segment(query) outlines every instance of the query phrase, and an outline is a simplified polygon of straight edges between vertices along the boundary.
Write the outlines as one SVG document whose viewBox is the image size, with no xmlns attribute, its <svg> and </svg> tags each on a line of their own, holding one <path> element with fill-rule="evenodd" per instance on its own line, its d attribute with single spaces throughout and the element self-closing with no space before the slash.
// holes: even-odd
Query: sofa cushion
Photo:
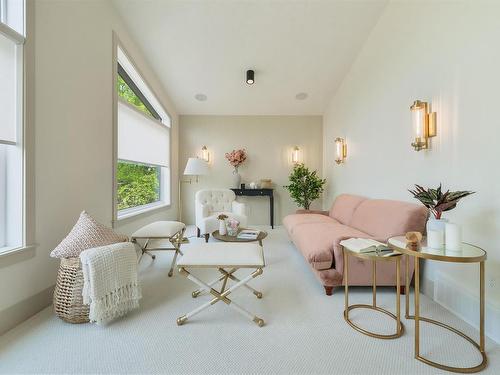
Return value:
<svg viewBox="0 0 500 375">
<path fill-rule="evenodd" d="M 292 235 L 293 231 L 297 225 L 308 223 L 334 222 L 338 222 L 327 215 L 317 214 L 309 214 L 303 213 L 305 214 L 295 214 L 287 215 L 283 220 L 283 224 L 290 235 Z"/>
<path fill-rule="evenodd" d="M 294 243 L 314 269 L 318 270 L 329 269 L 335 263 L 335 259 L 342 256 L 342 250 L 339 242 L 344 239 L 352 237 L 360 237 L 367 238 L 369 235 L 360 231 L 331 220 L 327 222 L 303 223 L 295 227 L 291 236 Z M 338 253 L 334 257 L 334 251 Z"/>
<path fill-rule="evenodd" d="M 389 200 L 370 199 L 362 202 L 356 209 L 349 225 L 356 229 L 369 234 L 378 240 L 386 242 L 388 238 L 399 235 L 403 235 L 409 231 L 418 231 L 423 233 L 428 214 L 427 209 L 423 206 L 411 203 Z"/>
<path fill-rule="evenodd" d="M 329 215 L 341 223 L 345 225 L 349 225 L 353 215 L 356 209 L 363 201 L 367 200 L 367 198 L 355 195 L 345 194 L 340 194 L 335 200 L 330 210 Z"/>
</svg>

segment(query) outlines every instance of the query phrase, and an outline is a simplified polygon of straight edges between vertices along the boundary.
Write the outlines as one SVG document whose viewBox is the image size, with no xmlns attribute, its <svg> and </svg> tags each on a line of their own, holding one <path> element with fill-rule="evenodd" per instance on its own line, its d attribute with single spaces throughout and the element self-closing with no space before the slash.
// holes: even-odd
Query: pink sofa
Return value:
<svg viewBox="0 0 500 375">
<path fill-rule="evenodd" d="M 409 231 L 419 231 L 423 234 L 428 215 L 427 209 L 423 206 L 405 202 L 389 200 L 369 199 L 359 196 L 344 194 L 337 197 L 330 211 L 299 211 L 284 218 L 283 223 L 292 241 L 301 252 L 324 287 L 327 295 L 332 295 L 333 287 L 343 285 L 343 251 L 339 241 L 352 237 L 372 238 L 382 242 L 393 236 L 402 235 Z M 371 263 L 354 257 L 349 257 L 349 285 L 371 285 L 372 279 Z M 377 285 L 396 285 L 396 270 L 393 262 L 378 262 L 377 267 Z M 402 267 L 401 278 L 401 285 L 404 285 L 405 276 L 404 267 Z M 413 276 L 413 264 L 410 262 L 410 271 Z"/>
</svg>

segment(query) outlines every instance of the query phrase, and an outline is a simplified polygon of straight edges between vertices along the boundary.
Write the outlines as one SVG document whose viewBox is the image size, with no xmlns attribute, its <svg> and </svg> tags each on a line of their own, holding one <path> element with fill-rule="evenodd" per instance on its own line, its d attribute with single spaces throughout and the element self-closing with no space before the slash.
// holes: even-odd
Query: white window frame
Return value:
<svg viewBox="0 0 500 375">
<path fill-rule="evenodd" d="M 113 80 L 112 84 L 113 92 L 113 225 L 122 220 L 162 208 L 167 208 L 171 206 L 172 186 L 172 172 L 171 168 L 172 152 L 172 123 L 170 114 L 161 103 L 142 73 L 127 51 L 115 32 L 113 32 Z M 129 69 L 132 68 L 144 83 L 145 87 L 139 87 L 140 90 L 160 116 L 164 125 L 169 129 L 169 160 L 168 167 L 161 168 L 160 183 L 160 200 L 148 204 L 126 209 L 118 210 L 117 179 L 116 173 L 119 160 L 118 157 L 118 103 L 124 103 L 138 111 L 135 107 L 131 105 L 119 97 L 116 88 L 116 84 L 118 77 L 118 49 L 121 50 L 130 64 Z M 122 64 L 123 68 L 128 69 Z M 151 96 L 152 100 L 149 100 Z"/>
<path fill-rule="evenodd" d="M 16 46 L 16 71 L 17 75 L 16 106 L 16 141 L 14 142 L 0 140 L 0 143 L 9 147 L 17 148 L 18 165 L 21 189 L 19 220 L 21 226 L 20 231 L 20 243 L 13 246 L 8 246 L 0 245 L 0 257 L 2 257 L 32 247 L 26 245 L 26 168 L 25 129 L 25 104 L 26 100 L 24 46 L 26 39 L 24 35 L 26 27 L 26 5 L 23 3 L 23 35 L 6 24 L 6 14 L 7 4 L 6 0 L 0 0 L 0 34 L 13 42 Z"/>
</svg>

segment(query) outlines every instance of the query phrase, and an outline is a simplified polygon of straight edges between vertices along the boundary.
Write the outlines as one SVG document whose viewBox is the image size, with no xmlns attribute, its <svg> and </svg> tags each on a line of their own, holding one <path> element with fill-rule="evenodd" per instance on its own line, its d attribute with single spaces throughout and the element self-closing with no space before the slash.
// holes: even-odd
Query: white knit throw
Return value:
<svg viewBox="0 0 500 375">
<path fill-rule="evenodd" d="M 83 303 L 90 306 L 89 320 L 98 324 L 104 324 L 125 314 L 131 310 L 140 307 L 138 302 L 141 297 L 141 291 L 138 284 L 137 267 L 137 257 L 134 244 L 127 242 L 93 248 L 83 251 L 80 255 L 84 280 L 84 284 L 82 293 Z"/>
</svg>

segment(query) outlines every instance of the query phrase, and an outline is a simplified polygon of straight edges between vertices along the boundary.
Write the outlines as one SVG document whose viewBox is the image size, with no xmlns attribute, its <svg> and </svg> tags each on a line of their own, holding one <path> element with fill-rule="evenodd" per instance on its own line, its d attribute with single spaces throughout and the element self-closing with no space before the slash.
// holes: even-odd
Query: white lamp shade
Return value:
<svg viewBox="0 0 500 375">
<path fill-rule="evenodd" d="M 202 159 L 194 157 L 188 159 L 184 172 L 184 175 L 207 175 L 209 172 L 209 170 L 207 162 Z"/>
</svg>

